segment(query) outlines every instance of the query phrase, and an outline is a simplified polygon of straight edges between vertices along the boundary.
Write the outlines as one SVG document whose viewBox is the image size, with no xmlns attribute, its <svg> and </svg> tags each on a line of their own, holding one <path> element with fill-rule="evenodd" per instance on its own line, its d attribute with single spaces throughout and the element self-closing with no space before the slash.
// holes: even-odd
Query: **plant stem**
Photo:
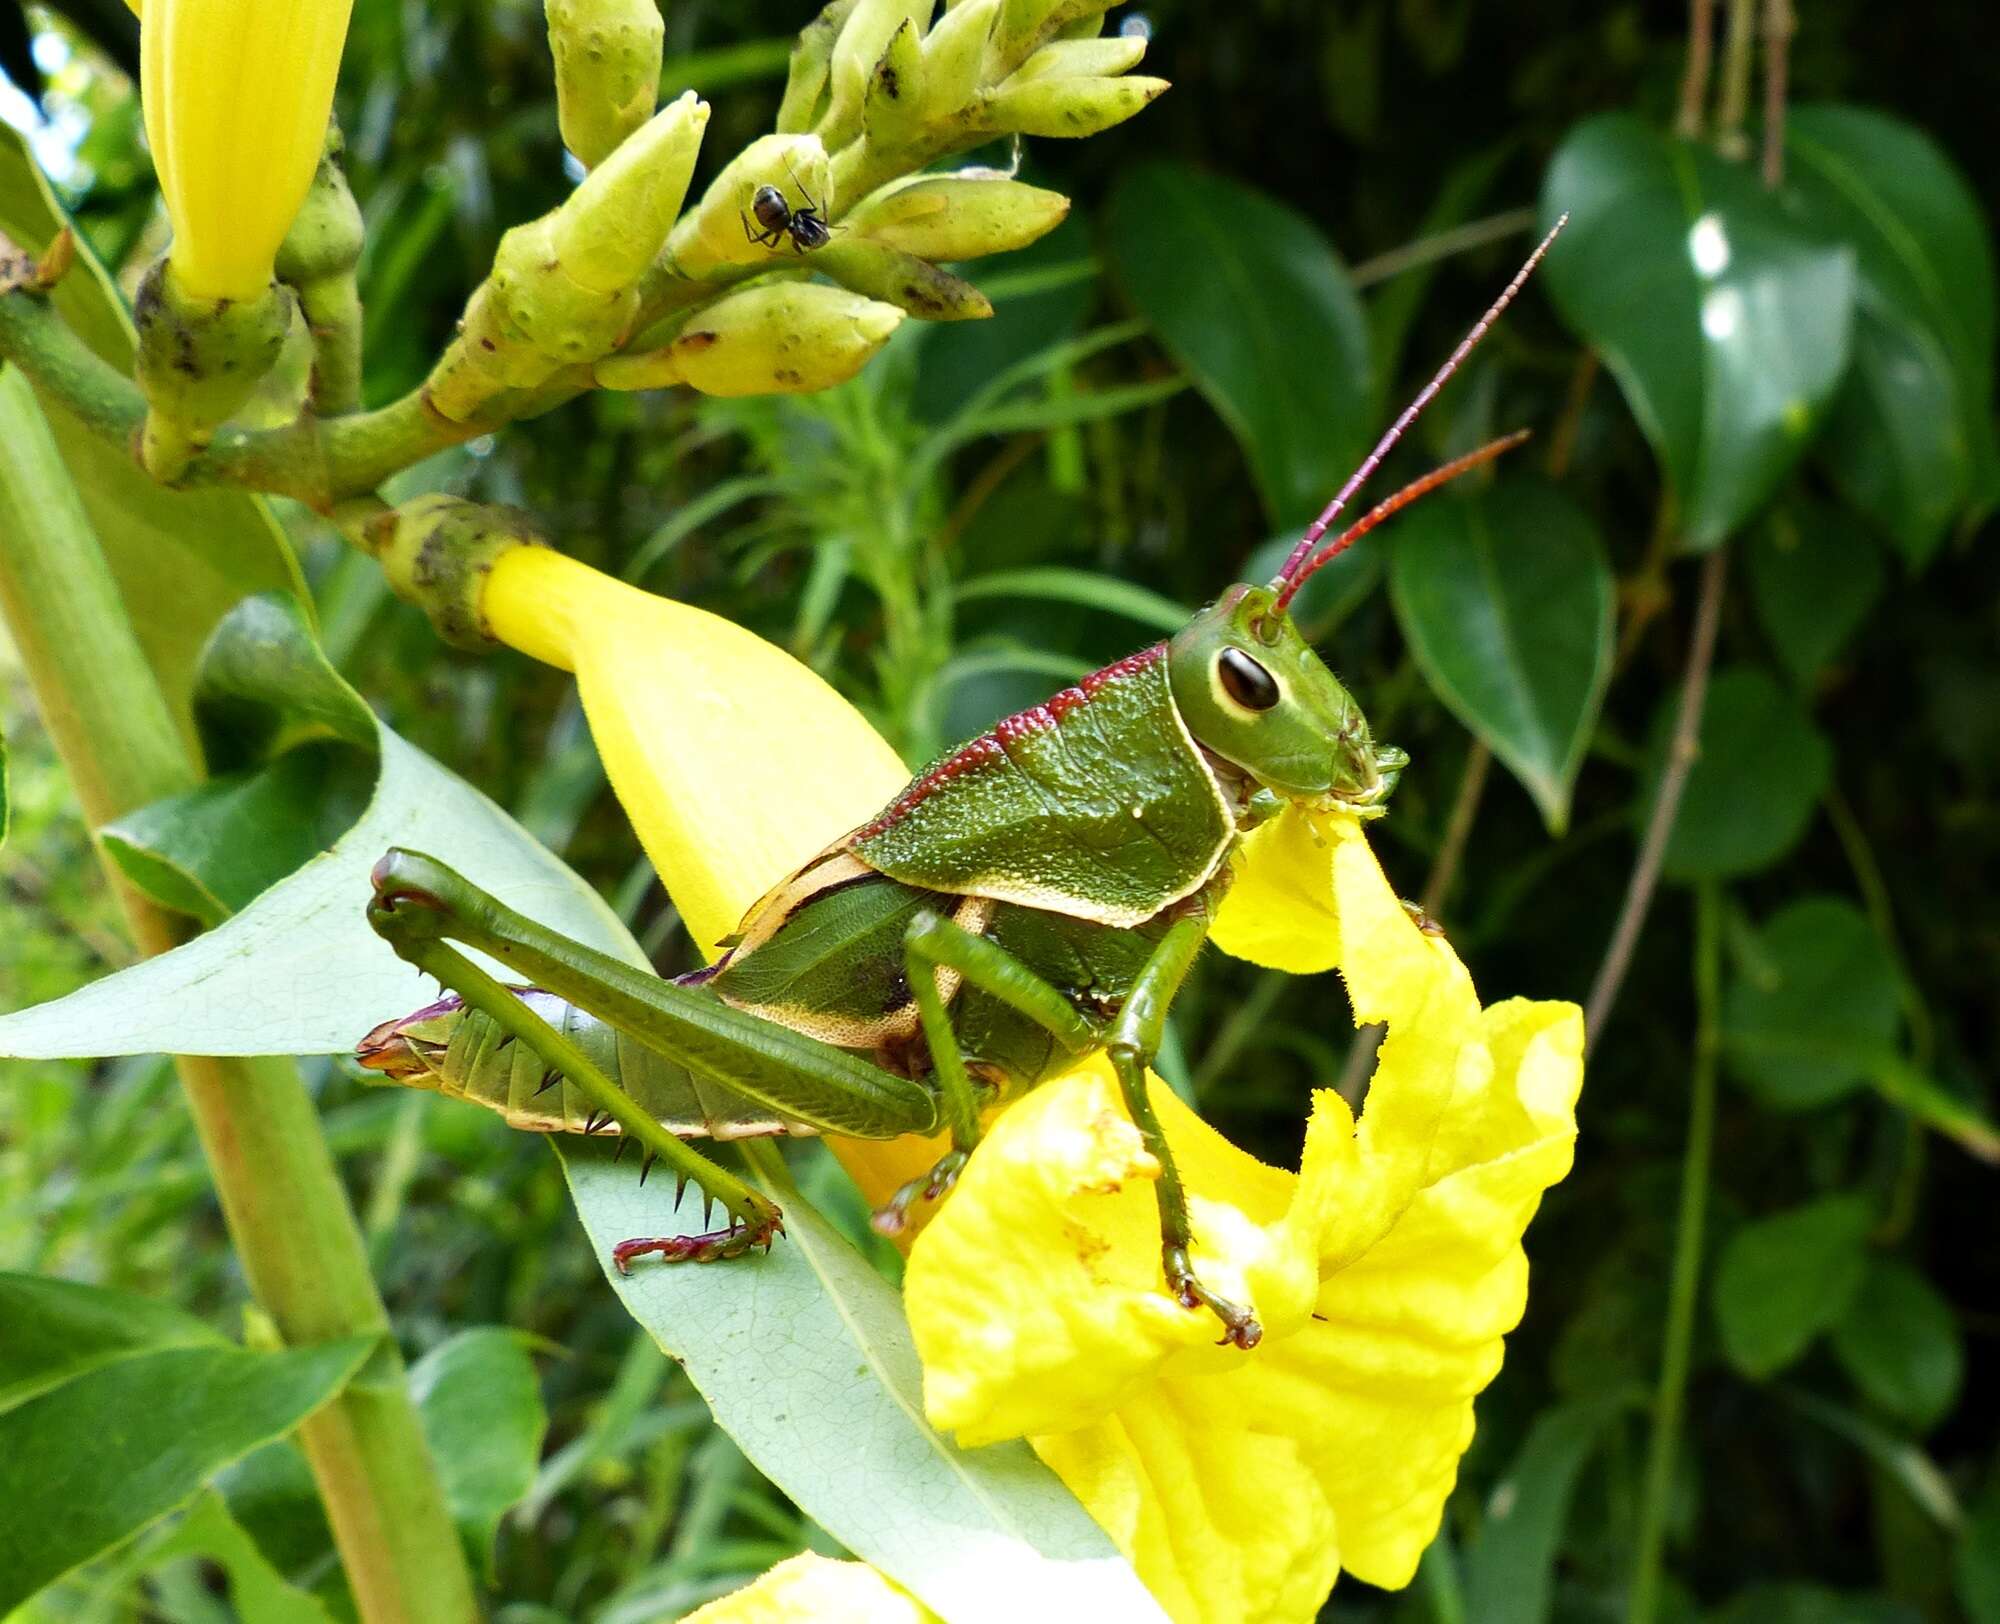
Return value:
<svg viewBox="0 0 2000 1624">
<path fill-rule="evenodd" d="M 1676 133 L 1686 139 L 1696 139 L 1700 134 L 1713 56 L 1714 20 L 1714 0 L 1690 0 L 1688 48 L 1676 122 Z"/>
<path fill-rule="evenodd" d="M 1764 0 L 1765 62 L 1765 96 L 1762 165 L 1762 176 L 1766 187 L 1776 188 L 1783 180 L 1785 133 L 1785 115 L 1788 80 L 1789 47 L 1797 26 L 1791 0 Z"/>
<path fill-rule="evenodd" d="M 1727 157 L 1746 156 L 1749 147 L 1743 130 L 1748 104 L 1758 0 L 1729 0 L 1729 25 L 1717 111 L 1715 137 L 1717 149 Z"/>
<path fill-rule="evenodd" d="M 361 1616 L 369 1624 L 450 1624 L 476 1616 L 471 1582 L 354 1221 L 310 1100 L 290 1060 L 178 1057 L 175 1062 L 237 1251 L 257 1301 L 293 1346 L 362 1333 L 381 1337 L 380 1350 L 342 1394 L 299 1428 Z M 0 602 L 46 723 L 93 831 L 125 812 L 196 783 L 198 775 L 120 599 L 112 576 L 25 378 L 10 370 L 0 383 Z M 148 955 L 176 946 L 180 925 L 127 883 L 99 851 L 135 943 Z"/>
<path fill-rule="evenodd" d="M 1680 1420 L 1688 1378 L 1701 1277 L 1716 1102 L 1720 988 L 1720 897 L 1715 882 L 1705 882 L 1696 895 L 1696 937 L 1693 971 L 1697 1010 L 1687 1144 L 1685 1148 L 1659 1381 L 1655 1396 L 1627 1624 L 1652 1624 L 1658 1611 L 1667 1518 L 1672 1493 Z"/>
<path fill-rule="evenodd" d="M 1719 544 L 1704 559 L 1682 692 L 1661 781 L 1606 955 L 1589 994 L 1586 1017 L 1586 1052 L 1593 1048 L 1610 1014 L 1642 930 L 1687 779 L 1696 758 L 1709 674 L 1712 666 L 1727 572 L 1727 548 Z"/>
</svg>

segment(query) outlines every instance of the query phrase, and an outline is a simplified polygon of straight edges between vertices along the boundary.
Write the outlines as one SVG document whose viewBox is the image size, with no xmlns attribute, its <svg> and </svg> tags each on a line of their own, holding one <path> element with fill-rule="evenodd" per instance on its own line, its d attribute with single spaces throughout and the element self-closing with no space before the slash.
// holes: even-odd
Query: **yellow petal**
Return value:
<svg viewBox="0 0 2000 1624">
<path fill-rule="evenodd" d="M 322 152 L 352 0 L 145 0 L 142 24 L 142 97 L 147 131 L 174 231 L 173 262 L 180 283 L 190 294 L 207 299 L 253 299 L 267 287 L 277 251 L 303 200 Z"/>
<path fill-rule="evenodd" d="M 781 1562 L 747 1586 L 687 1614 L 684 1624 L 936 1624 L 936 1615 L 867 1564 L 857 1561 L 839 1561 L 806 1552 Z"/>
<path fill-rule="evenodd" d="M 523 547 L 501 557 L 488 581 L 481 608 L 493 635 L 530 655 L 573 672 L 609 780 L 699 948 L 710 957 L 772 883 L 878 810 L 908 779 L 902 762 L 852 705 L 792 656 L 728 620 L 636 589 L 553 551 Z"/>
</svg>

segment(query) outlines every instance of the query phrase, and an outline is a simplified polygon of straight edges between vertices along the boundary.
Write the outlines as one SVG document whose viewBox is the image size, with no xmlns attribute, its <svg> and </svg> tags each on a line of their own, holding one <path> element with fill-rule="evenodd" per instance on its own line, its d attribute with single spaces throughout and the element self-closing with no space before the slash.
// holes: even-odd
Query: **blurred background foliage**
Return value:
<svg viewBox="0 0 2000 1624">
<path fill-rule="evenodd" d="M 1699 546 L 1731 551 L 1706 721 L 1657 898 L 1590 1070 L 1577 1163 L 1530 1233 L 1534 1289 L 1425 1572 L 1403 1597 L 1342 1583 L 1328 1618 L 1517 1624 L 1621 1619 L 1649 1518 L 1667 1545 L 1663 1619 L 2000 1622 L 2000 1292 L 1993 1078 L 2000 1072 L 2000 567 L 1984 517 L 1994 504 L 1991 95 L 1981 70 L 2000 37 L 1982 0 L 1952 0 L 1892 19 L 1857 0 L 1805 4 L 1789 57 L 1795 140 L 1775 199 L 1743 163 L 1671 143 L 1687 43 L 1673 6 L 1453 0 L 1161 0 L 1111 24 L 1152 28 L 1149 65 L 1176 88 L 1132 125 L 1086 144 L 1031 144 L 1023 172 L 1076 198 L 1073 218 L 1041 245 L 973 272 L 998 311 L 989 323 L 907 328 L 856 382 L 819 397 L 741 401 L 601 394 L 411 471 L 400 483 L 526 505 L 578 556 L 746 623 L 808 658 L 864 706 L 912 762 L 1148 639 L 1283 548 L 1526 251 L 1537 222 L 1587 196 L 1592 212 L 1393 462 L 1400 474 L 1524 423 L 1539 436 L 1495 481 L 1419 508 L 1316 580 L 1302 614 L 1383 735 L 1415 759 L 1375 843 L 1396 883 L 1440 917 L 1486 992 L 1583 999 L 1599 971 L 1663 764 L 1696 606 Z M 479 1112 L 315 1065 L 315 1082 L 465 1526 L 511 1622 L 665 1620 L 822 1535 L 759 1478 L 603 1287 L 546 1147 Z M 371 400 L 418 382 L 507 225 L 546 210 L 566 190 L 540 8 L 523 0 L 357 0 L 339 107 L 370 239 L 363 271 Z M 165 1064 L 102 1065 L 9 1064 L 0 1093 L 0 1264 L 143 1292 L 227 1325 L 245 1294 Z M 515 656 L 461 657 L 308 516 L 289 511 L 334 660 L 397 730 L 481 786 L 602 887 L 667 971 L 691 952 L 609 794 L 567 683 Z M 233 1467 L 194 1513 L 31 1605 L 47 1619 L 339 1617 L 349 1612 L 297 1451 L 281 1442 Z M 136 34 L 115 0 L 0 9 L 5 116 L 28 127 L 106 262 L 129 280 L 164 231 L 128 80 Z M 1294 1157 L 1311 1087 L 1363 1085 L 1335 980 L 1287 980 L 1211 955 L 1177 1006 L 1167 1071 L 1232 1136 L 1279 1162 Z M 128 957 L 23 682 L 0 657 L 12 789 L 0 971 L 10 1007 L 51 998 Z M 799 0 L 674 0 L 666 78 L 712 99 L 711 162 L 769 126 Z M 1695 1315 L 1673 1473 L 1649 1495 L 1645 1479 L 1674 1281 Z M 1708 1205 L 1699 1277 L 1673 1263 L 1689 1195 Z M 1762 351 L 1731 344 L 1732 308 L 1785 339 Z M 1689 1134 L 1719 1056 L 1710 1152 Z"/>
</svg>

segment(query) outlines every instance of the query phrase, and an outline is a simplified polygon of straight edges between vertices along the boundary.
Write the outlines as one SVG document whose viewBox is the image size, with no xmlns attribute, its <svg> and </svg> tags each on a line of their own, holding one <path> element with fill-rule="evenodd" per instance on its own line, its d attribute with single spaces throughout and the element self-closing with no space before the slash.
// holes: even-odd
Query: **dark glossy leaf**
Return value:
<svg viewBox="0 0 2000 1624">
<path fill-rule="evenodd" d="M 1887 570 L 1882 551 L 1850 513 L 1820 502 L 1789 502 L 1759 529 L 1745 551 L 1751 597 L 1776 654 L 1795 680 L 1805 685 L 1834 658 L 1880 596 Z"/>
<path fill-rule="evenodd" d="M 1990 503 L 1995 462 L 1992 417 L 1995 275 L 1990 222 L 1964 175 L 1925 133 L 1885 114 L 1857 107 L 1821 105 L 1793 108 L 1786 119 L 1787 192 L 1802 222 L 1829 238 L 1854 246 L 1859 277 L 1855 372 L 1843 390 L 1823 443 L 1827 466 L 1849 495 L 1883 524 L 1914 563 L 1925 562 L 1968 496 Z"/>
<path fill-rule="evenodd" d="M 1698 756 L 1687 780 L 1662 872 L 1679 881 L 1753 873 L 1780 859 L 1799 840 L 1824 790 L 1831 770 L 1831 748 L 1797 702 L 1760 669 L 1738 668 L 1717 673 L 1709 685 L 1698 737 Z M 1664 698 L 1655 724 L 1644 804 L 1649 808 L 1657 789 L 1679 695 Z"/>
<path fill-rule="evenodd" d="M 1726 994 L 1723 1031 L 1726 1057 L 1733 1075 L 1764 1102 L 1779 1109 L 1802 1109 L 1829 1103 L 1862 1086 L 1874 1069 L 1873 1057 L 1890 1051 L 1900 1027 L 1900 999 L 1895 962 L 1863 912 L 1843 898 L 1815 897 L 1795 902 L 1773 917 L 1761 932 L 1758 961 L 1742 968 Z"/>
<path fill-rule="evenodd" d="M 1588 515 L 1552 487 L 1517 478 L 1462 496 L 1431 500 L 1410 510 L 1391 546 L 1391 595 L 1414 658 L 1437 695 L 1514 773 L 1535 800 L 1552 832 L 1560 834 L 1567 823 L 1570 794 L 1608 681 L 1613 639 L 1613 579 L 1599 538 Z"/>
<path fill-rule="evenodd" d="M 101 1365 L 151 1348 L 227 1346 L 205 1323 L 172 1306 L 132 1294 L 26 1273 L 0 1273 L 0 1389 L 0 1412 Z"/>
<path fill-rule="evenodd" d="M 262 499 L 226 489 L 167 492 L 142 472 L 127 449 L 100 438 L 43 395 L 42 409 L 112 570 L 142 646 L 176 715 L 190 725 L 188 705 L 201 648 L 220 619 L 246 593 L 273 590 L 307 601 L 306 589 L 281 528 Z M 88 248 L 80 246 L 76 265 L 61 281 L 52 298 L 65 320 L 100 356 L 125 373 L 130 369 L 134 340 L 124 301 Z M 0 121 L 0 231 L 39 253 L 67 221 L 17 129 Z"/>
<path fill-rule="evenodd" d="M 1552 298 L 1571 329 L 1600 351 L 1657 454 L 1678 500 L 1681 535 L 1692 549 L 1714 547 L 1756 512 L 1811 440 L 1847 366 L 1854 309 L 1854 254 L 1818 241 L 1790 223 L 1750 168 L 1723 161 L 1704 147 L 1668 137 L 1626 113 L 1592 118 L 1572 131 L 1554 157 L 1544 183 L 1540 208 L 1545 227 L 1569 210 L 1571 225 L 1549 256 L 1543 273 Z"/>
<path fill-rule="evenodd" d="M 1515 1459 L 1492 1490 L 1485 1519 L 1467 1557 L 1464 1570 L 1466 1617 L 1484 1624 L 1545 1624 L 1550 1615 L 1557 1561 L 1577 1480 L 1609 1427 L 1635 1401 L 1632 1396 L 1618 1393 L 1556 1405 L 1540 1413 Z"/>
<path fill-rule="evenodd" d="M 1268 515 L 1276 524 L 1312 517 L 1357 463 L 1369 439 L 1370 370 L 1366 321 L 1343 267 L 1319 229 L 1285 204 L 1240 184 L 1179 164 L 1148 163 L 1134 168 L 1115 190 L 1106 218 L 1105 245 L 1114 273 L 1131 300 L 1232 431 L 1247 456 Z"/>
<path fill-rule="evenodd" d="M 1957 1399 L 1964 1370 L 1963 1340 L 1952 1307 L 1918 1271 L 1893 1259 L 1872 1259 L 1846 1316 L 1833 1328 L 1833 1348 L 1845 1370 L 1865 1396 L 1884 1411 L 1922 1432 L 1947 1415 Z"/>
<path fill-rule="evenodd" d="M 419 1410 L 424 1432 L 443 1479 L 452 1514 L 481 1571 L 492 1581 L 493 1542 L 500 1520 L 532 1487 L 548 1422 L 535 1369 L 517 1334 L 503 1329 L 484 1327 L 461 1332 L 427 1353 L 409 1369 L 409 1391 Z"/>
<path fill-rule="evenodd" d="M 1853 1195 L 1827 1197 L 1788 1212 L 1742 1225 L 1722 1250 L 1712 1294 L 1723 1349 L 1731 1364 L 1748 1376 L 1765 1379 L 1796 1361 L 1817 1337 L 1846 1315 L 1867 1266 L 1865 1243 L 1872 1216 L 1867 1202 Z"/>
<path fill-rule="evenodd" d="M 77 1565 L 117 1545 L 188 1499 L 221 1467 L 291 1429 L 339 1391 L 373 1349 L 373 1339 L 355 1338 L 297 1350 L 252 1353 L 226 1345 L 176 1347 L 142 1351 L 89 1370 L 0 1416 L 0 1502 L 9 1509 L 0 1523 L 0 1612 L 6 1611 Z"/>
</svg>

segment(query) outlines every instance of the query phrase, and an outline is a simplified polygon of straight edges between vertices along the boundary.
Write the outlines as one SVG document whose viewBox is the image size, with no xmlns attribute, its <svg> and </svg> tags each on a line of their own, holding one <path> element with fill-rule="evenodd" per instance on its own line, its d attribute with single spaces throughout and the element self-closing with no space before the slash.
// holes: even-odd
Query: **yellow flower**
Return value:
<svg viewBox="0 0 2000 1624">
<path fill-rule="evenodd" d="M 936 1615 L 865 1563 L 833 1560 L 807 1551 L 780 1563 L 749 1585 L 705 1605 L 687 1617 L 683 1624 L 936 1624 Z"/>
<path fill-rule="evenodd" d="M 140 10 L 142 102 L 149 144 L 174 232 L 171 262 L 181 289 L 198 299 L 254 300 L 265 293 L 277 252 L 306 194 L 323 149 L 352 0 L 145 0 Z"/>
<path fill-rule="evenodd" d="M 1573 1005 L 1512 1001 L 1484 1009 L 1450 945 L 1413 925 L 1352 819 L 1289 811 L 1248 839 L 1214 936 L 1225 952 L 1298 974 L 1340 967 L 1357 1017 L 1390 1028 L 1360 1122 L 1333 1092 L 1317 1095 L 1298 1175 L 1260 1165 L 1157 1087 L 1154 1096 L 1190 1194 L 1198 1268 L 1213 1290 L 1256 1305 L 1266 1337 L 1252 1353 L 1216 1347 L 1213 1317 L 1179 1308 L 1163 1289 L 1150 1159 L 1101 1059 L 1044 1086 L 1004 1112 L 911 1250 L 905 1289 L 932 1421 L 969 1444 L 1025 1435 L 1118 1543 L 1177 1620 L 1309 1620 L 1342 1569 L 1380 1585 L 1406 1584 L 1434 1532 L 1472 1430 L 1472 1398 L 1492 1379 L 1526 1296 L 1521 1236 L 1545 1189 L 1568 1171 L 1581 1069 L 1581 1020 Z M 518 549 L 497 561 L 481 606 L 494 636 L 575 674 L 608 775 L 698 944 L 709 952 L 774 879 L 871 814 L 905 781 L 906 769 L 855 709 L 792 658 L 726 620 L 631 589 L 550 551 Z M 889 1146 L 835 1145 L 873 1199 L 930 1163 L 931 1146 L 901 1140 Z"/>
</svg>

